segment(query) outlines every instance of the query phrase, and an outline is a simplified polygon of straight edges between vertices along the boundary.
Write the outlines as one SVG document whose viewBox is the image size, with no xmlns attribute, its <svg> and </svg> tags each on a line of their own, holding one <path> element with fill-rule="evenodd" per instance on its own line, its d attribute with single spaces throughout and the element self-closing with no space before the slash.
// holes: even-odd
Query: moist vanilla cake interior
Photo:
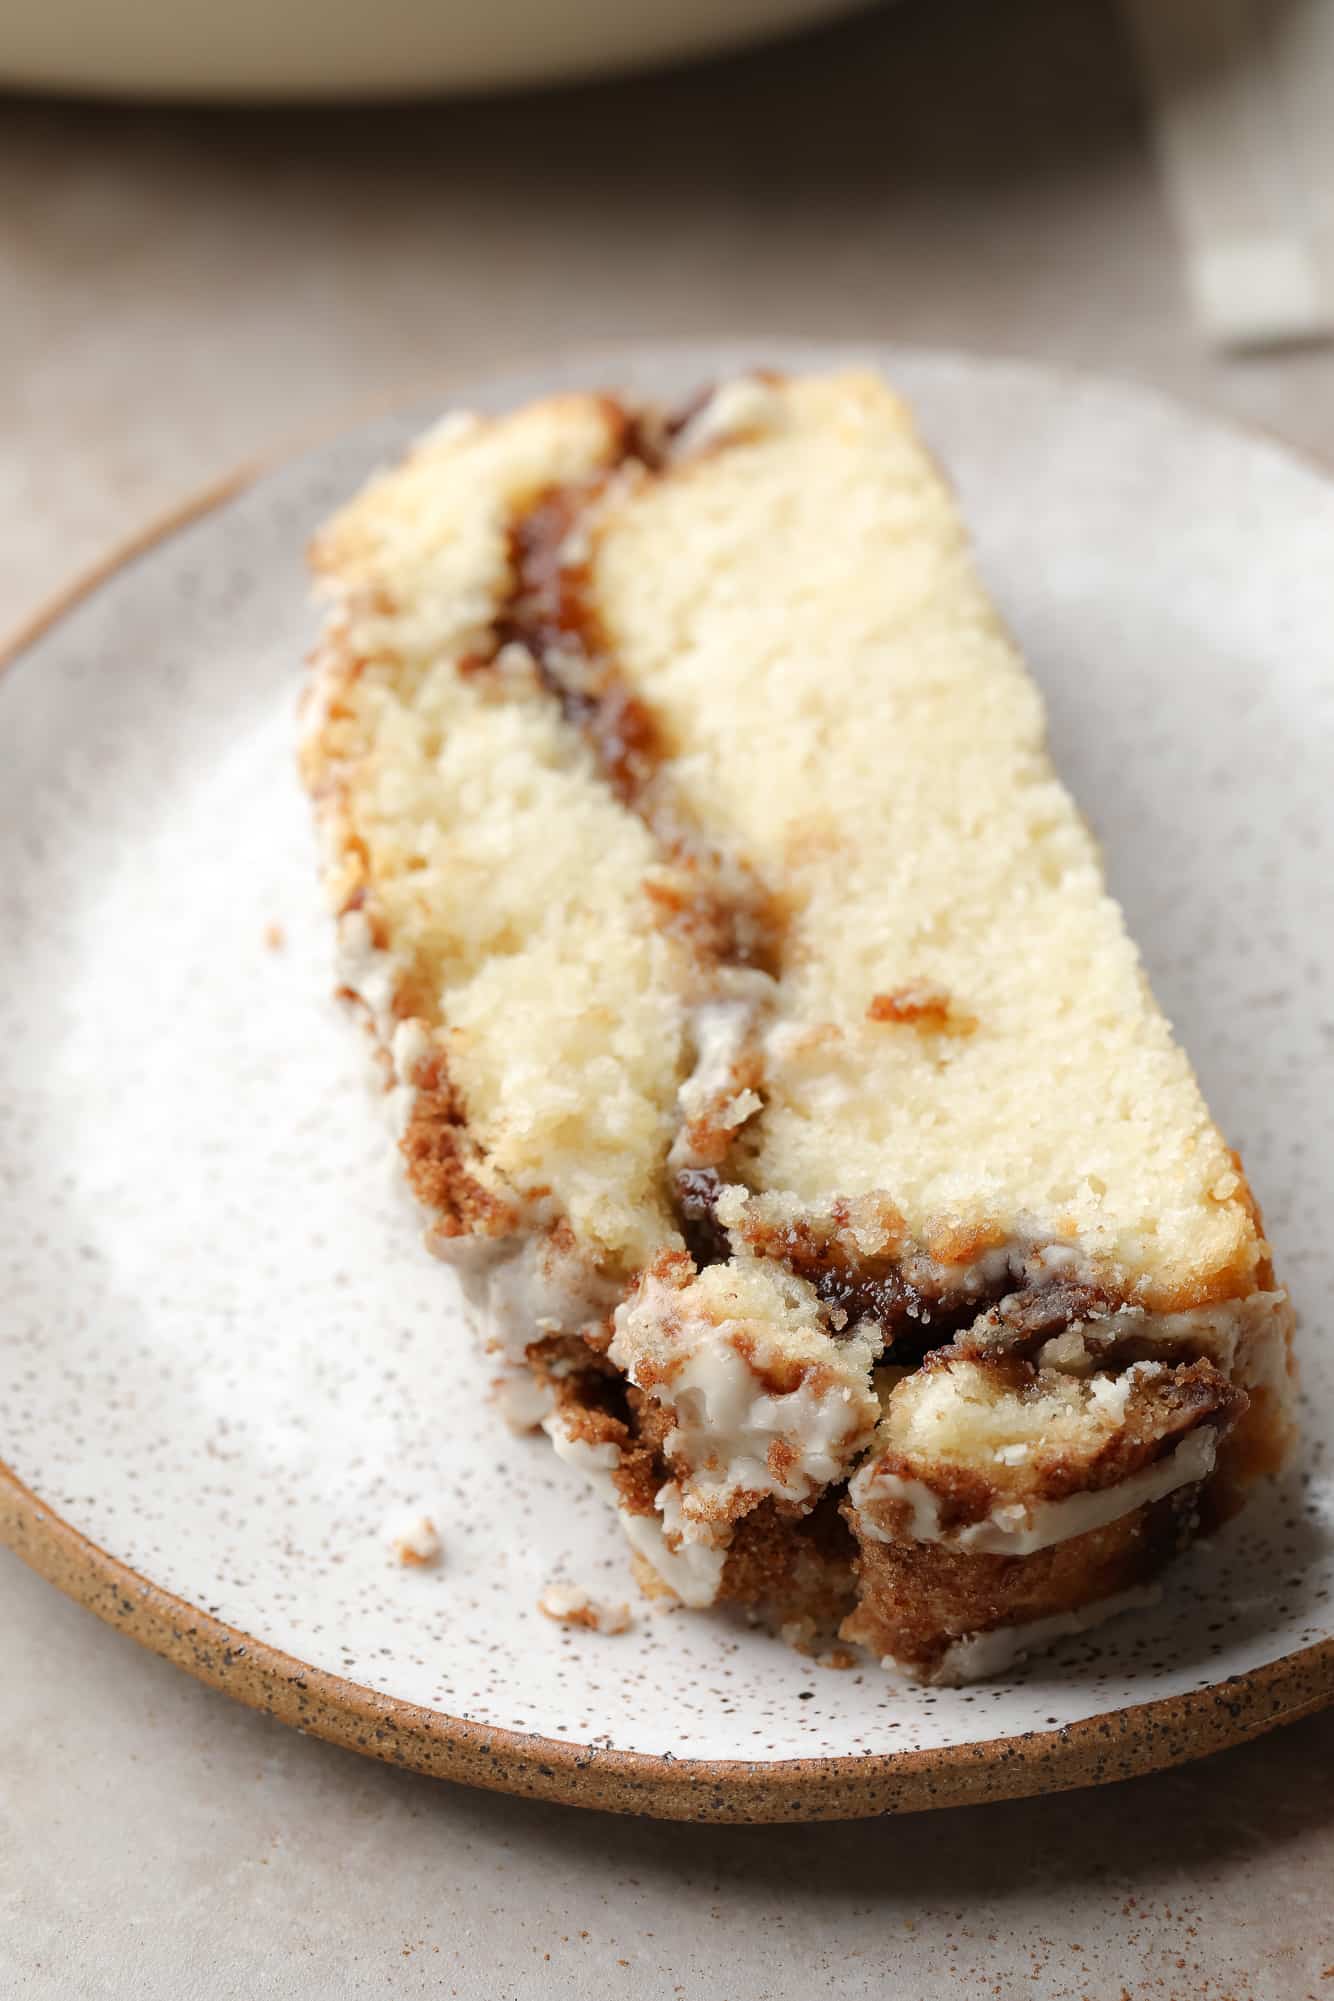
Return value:
<svg viewBox="0 0 1334 2001">
<path fill-rule="evenodd" d="M 1222 1518 L 1282 1458 L 1290 1432 L 1290 1320 L 1250 1192 L 1149 989 L 1086 826 L 1049 762 L 1040 696 L 986 598 L 953 497 L 896 397 L 872 374 L 742 377 L 674 414 L 590 394 L 557 396 L 498 420 L 452 415 L 330 522 L 313 551 L 330 606 L 308 693 L 302 767 L 323 831 L 344 993 L 375 1036 L 408 1181 L 427 1216 L 427 1243 L 459 1271 L 486 1340 L 529 1379 L 511 1407 L 599 1486 L 620 1514 L 643 1588 L 700 1606 L 741 1599 L 811 1632 L 830 1623 L 913 1676 L 960 1679 L 1134 1598 L 1198 1526 Z"/>
</svg>

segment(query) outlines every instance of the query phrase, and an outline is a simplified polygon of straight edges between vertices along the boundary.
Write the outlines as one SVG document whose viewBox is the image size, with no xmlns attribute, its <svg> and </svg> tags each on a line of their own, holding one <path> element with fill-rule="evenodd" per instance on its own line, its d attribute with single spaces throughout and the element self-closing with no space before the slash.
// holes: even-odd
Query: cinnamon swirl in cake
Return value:
<svg viewBox="0 0 1334 2001">
<path fill-rule="evenodd" d="M 345 997 L 372 1031 L 428 1244 L 458 1271 L 486 1342 L 532 1382 L 515 1404 L 619 1511 L 642 1586 L 698 1606 L 740 1599 L 789 1620 L 829 1622 L 916 1677 L 965 1677 L 1141 1594 L 1174 1552 L 1281 1462 L 1291 1428 L 1290 1317 L 1250 1191 L 1153 996 L 1083 819 L 1050 764 L 1041 698 L 985 595 L 953 497 L 898 399 L 872 374 L 743 377 L 676 414 L 602 395 L 564 394 L 499 419 L 450 416 L 327 525 L 313 551 L 330 607 L 308 694 L 302 766 L 323 834 Z"/>
</svg>

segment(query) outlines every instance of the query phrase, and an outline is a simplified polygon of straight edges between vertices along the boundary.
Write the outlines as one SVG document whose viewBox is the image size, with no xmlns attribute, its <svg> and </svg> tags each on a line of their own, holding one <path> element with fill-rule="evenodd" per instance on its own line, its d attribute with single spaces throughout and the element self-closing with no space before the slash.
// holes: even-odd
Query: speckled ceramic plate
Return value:
<svg viewBox="0 0 1334 2001">
<path fill-rule="evenodd" d="M 1072 1785 L 1146 1769 L 1253 1735 L 1334 1695 L 1334 1501 L 1321 1452 L 1334 1394 L 1319 1316 L 1333 1290 L 1334 917 L 1330 785 L 1334 764 L 1334 488 L 1316 468 L 1140 392 L 1002 363 L 902 352 L 883 356 L 958 481 L 989 579 L 1048 694 L 1057 757 L 1106 845 L 1111 876 L 1223 1124 L 1244 1151 L 1305 1324 L 1306 1456 L 1283 1486 L 1179 1568 L 1163 1605 L 1066 1644 L 1001 1683 L 924 1693 L 865 1669 L 831 1672 L 731 1618 L 638 1610 L 633 1631 L 615 1638 L 553 1626 L 535 1602 L 552 1578 L 634 1600 L 619 1534 L 542 1439 L 513 1439 L 487 1404 L 488 1372 L 460 1328 L 447 1273 L 427 1256 L 389 1159 L 361 1042 L 331 1002 L 330 934 L 293 767 L 294 705 L 310 636 L 301 548 L 323 514 L 435 412 L 420 407 L 340 438 L 194 508 L 81 591 L 21 647 L 0 687 L 2 968 L 0 1003 L 0 1529 L 31 1562 L 132 1634 L 218 1686 L 319 1733 L 428 1772 L 610 1808 L 713 1818 L 833 1817 Z M 831 351 L 771 343 L 613 355 L 455 398 L 492 408 L 570 380 L 677 393 L 755 360 L 819 365 Z M 396 1505 L 429 1512 L 446 1542 L 438 1569 L 403 1571 L 386 1557 L 380 1524 Z"/>
</svg>

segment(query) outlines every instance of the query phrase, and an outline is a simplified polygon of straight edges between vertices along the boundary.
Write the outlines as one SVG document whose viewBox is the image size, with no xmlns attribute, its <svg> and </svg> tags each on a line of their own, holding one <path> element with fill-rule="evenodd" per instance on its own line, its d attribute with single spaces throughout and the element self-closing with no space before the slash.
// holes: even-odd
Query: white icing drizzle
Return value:
<svg viewBox="0 0 1334 2001">
<path fill-rule="evenodd" d="M 487 1347 L 520 1362 L 531 1343 L 559 1333 L 576 1334 L 600 1328 L 620 1295 L 621 1283 L 609 1280 L 576 1250 L 561 1249 L 538 1216 L 529 1230 L 495 1238 L 441 1235 L 427 1230 L 427 1247 L 455 1270 L 476 1328 Z"/>
<path fill-rule="evenodd" d="M 756 1023 L 773 998 L 773 983 L 768 976 L 750 969 L 731 969 L 730 990 L 698 1003 L 689 1012 L 688 1020 L 695 1053 L 694 1064 L 678 1091 L 678 1129 L 667 1162 L 671 1171 L 699 1164 L 691 1143 L 690 1127 L 703 1120 L 710 1127 L 732 1134 L 762 1108 L 763 1100 L 756 1090 L 740 1081 L 739 1070 L 756 1036 Z"/>
<path fill-rule="evenodd" d="M 1068 1374 L 1085 1375 L 1104 1365 L 1100 1357 L 1121 1342 L 1132 1339 L 1150 1345 L 1169 1359 L 1185 1354 L 1207 1358 L 1229 1377 L 1238 1371 L 1242 1348 L 1256 1347 L 1265 1358 L 1285 1355 L 1283 1330 L 1292 1313 L 1287 1292 L 1275 1289 L 1175 1313 L 1155 1314 L 1134 1305 L 1100 1317 L 1078 1321 L 1043 1345 L 1036 1359 L 1040 1367 L 1055 1367 Z M 1246 1381 L 1243 1368 L 1234 1379 Z"/>
<path fill-rule="evenodd" d="M 765 1386 L 765 1375 L 789 1359 L 783 1336 L 760 1322 L 723 1320 L 682 1312 L 683 1293 L 651 1277 L 617 1312 L 609 1357 L 637 1384 L 643 1376 L 656 1384 L 664 1353 L 669 1357 L 670 1385 L 652 1390 L 670 1405 L 675 1421 L 664 1442 L 665 1455 L 677 1474 L 681 1534 L 689 1541 L 710 1541 L 740 1500 L 750 1507 L 763 1495 L 807 1505 L 827 1483 L 840 1478 L 869 1441 L 880 1410 L 869 1379 L 881 1343 L 874 1329 L 829 1346 L 817 1379 L 813 1368 L 792 1391 L 776 1395 Z M 770 1457 L 775 1443 L 786 1448 Z"/>
<path fill-rule="evenodd" d="M 1049 1646 L 1061 1638 L 1082 1633 L 1120 1614 L 1158 1603 L 1162 1590 L 1157 1584 L 1133 1588 L 1078 1608 L 1019 1625 L 1005 1626 L 963 1637 L 953 1643 L 935 1669 L 918 1678 L 938 1685 L 953 1686 L 988 1678 L 1007 1672 L 1028 1653 Z M 887 1670 L 904 1672 L 903 1666 L 891 1657 L 881 1663 Z"/>
<path fill-rule="evenodd" d="M 518 1436 L 537 1430 L 553 1407 L 554 1396 L 550 1384 L 525 1369 L 514 1369 L 500 1382 L 496 1394 L 496 1400 L 504 1421 L 509 1429 Z"/>
<path fill-rule="evenodd" d="M 725 1549 L 683 1542 L 678 1550 L 669 1546 L 665 1522 L 658 1516 L 634 1514 L 621 1507 L 613 1476 L 620 1457 L 617 1446 L 609 1441 L 596 1443 L 571 1436 L 561 1412 L 552 1413 L 542 1423 L 560 1459 L 578 1468 L 615 1509 L 622 1528 L 632 1547 L 686 1606 L 704 1608 L 715 1602 L 726 1559 Z"/>
<path fill-rule="evenodd" d="M 387 1050 L 392 1045 L 396 1024 L 393 1003 L 399 969 L 394 956 L 374 943 L 370 922 L 363 909 L 348 910 L 340 917 L 337 928 L 336 967 L 340 985 L 353 992 L 368 1010 L 379 1040 Z"/>
<path fill-rule="evenodd" d="M 1206 1478 L 1214 1466 L 1218 1434 L 1213 1426 L 1202 1425 L 1187 1435 L 1169 1455 L 1115 1485 L 1053 1501 L 999 1502 L 984 1520 L 951 1530 L 942 1525 L 939 1495 L 924 1481 L 890 1472 L 871 1461 L 857 1472 L 849 1486 L 849 1495 L 858 1512 L 857 1529 L 869 1538 L 886 1544 L 907 1540 L 942 1543 L 953 1549 L 1010 1556 L 1025 1556 L 1112 1523 L 1182 1487 Z M 880 1526 L 871 1512 L 887 1502 L 905 1504 L 910 1513 L 907 1532 L 890 1532 Z"/>
</svg>

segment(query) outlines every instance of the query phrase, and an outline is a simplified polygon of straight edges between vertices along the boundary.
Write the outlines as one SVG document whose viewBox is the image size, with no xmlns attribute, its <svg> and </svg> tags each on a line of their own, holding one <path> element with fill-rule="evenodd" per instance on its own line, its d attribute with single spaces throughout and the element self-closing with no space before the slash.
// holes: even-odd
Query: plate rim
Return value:
<svg viewBox="0 0 1334 2001">
<path fill-rule="evenodd" d="M 192 1677 L 300 1731 L 401 1768 L 490 1790 L 589 1808 L 672 1820 L 740 1824 L 853 1819 L 1023 1797 L 1102 1784 L 1165 1769 L 1247 1742 L 1334 1704 L 1334 1636 L 1204 1687 L 1103 1712 L 1049 1729 L 918 1749 L 773 1760 L 691 1759 L 553 1739 L 423 1707 L 307 1663 L 165 1590 L 75 1528 L 0 1460 L 0 1544 L 78 1604 Z M 346 432 L 347 420 L 314 427 L 246 460 L 160 511 L 53 590 L 0 643 L 0 675 L 108 582 L 194 523 L 236 501 L 263 477 Z M 1328 479 L 1331 469 L 1322 458 L 1273 433 L 1130 379 L 1010 355 L 969 355 L 983 364 L 1037 367 L 1060 378 L 1146 395 L 1282 452 Z M 617 354 L 706 348 L 704 336 L 677 341 L 598 344 L 577 357 L 614 365 Z M 404 406 L 408 398 L 374 398 L 346 416 L 366 422 Z M 766 344 L 838 349 L 840 342 L 788 341 L 770 334 Z M 469 386 L 448 376 L 438 386 L 446 396 Z M 506 368 L 479 380 L 498 383 L 519 370 Z M 962 356 L 962 350 L 914 348 L 914 352 Z M 744 338 L 732 334 L 716 345 L 735 348 Z"/>
<path fill-rule="evenodd" d="M 676 1821 L 742 1824 L 849 1820 L 1061 1792 L 1146 1775 L 1254 1740 L 1272 1730 L 1314 1714 L 1334 1700 L 1334 1639 L 1326 1639 L 1205 1688 L 1091 1716 L 1048 1730 L 913 1750 L 763 1761 L 688 1759 L 554 1739 L 428 1709 L 304 1662 L 161 1588 L 74 1528 L 0 1461 L 0 1543 L 78 1604 L 205 1685 L 306 1734 L 418 1774 L 550 1802 Z"/>
</svg>

